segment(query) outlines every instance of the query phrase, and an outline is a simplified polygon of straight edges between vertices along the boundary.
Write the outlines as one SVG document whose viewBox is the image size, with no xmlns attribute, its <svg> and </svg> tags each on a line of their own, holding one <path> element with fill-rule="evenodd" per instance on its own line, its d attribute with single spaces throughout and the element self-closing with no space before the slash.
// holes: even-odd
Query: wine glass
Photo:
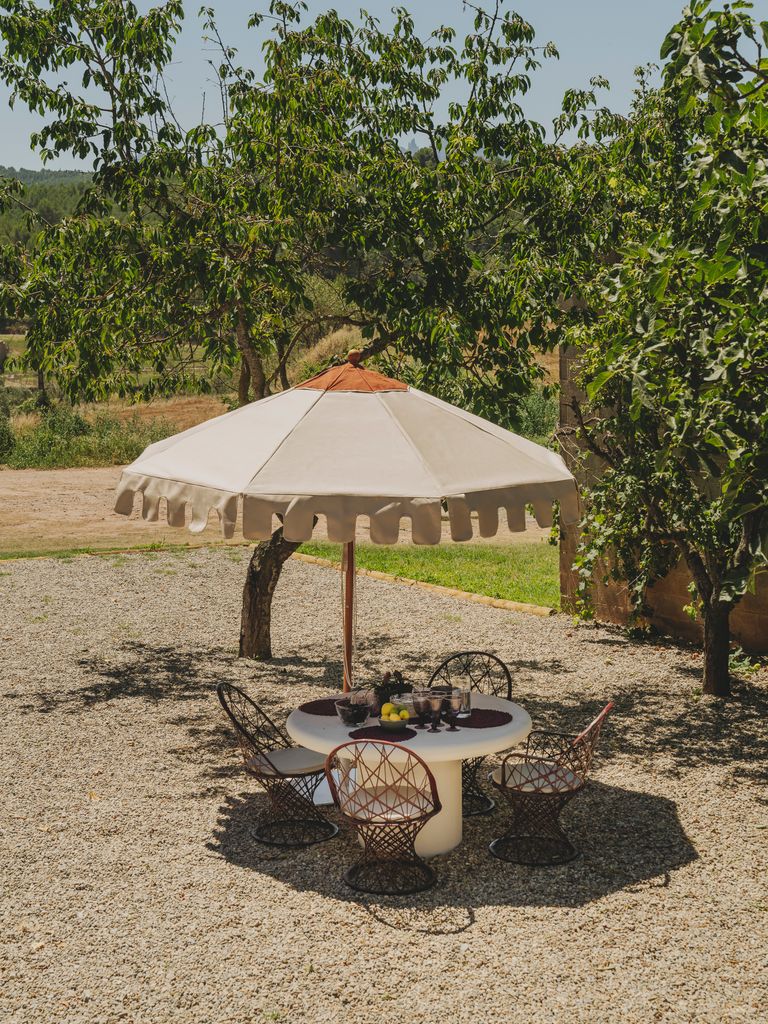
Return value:
<svg viewBox="0 0 768 1024">
<path fill-rule="evenodd" d="M 419 721 L 417 728 L 424 729 L 426 726 L 427 719 L 431 708 L 429 691 L 417 690 L 412 693 L 414 712 L 418 715 Z"/>
<path fill-rule="evenodd" d="M 439 726 L 441 714 L 443 707 L 444 693 L 431 691 L 429 699 L 429 703 L 432 714 L 432 724 L 429 732 L 440 732 Z"/>
<path fill-rule="evenodd" d="M 454 689 L 445 700 L 446 705 L 445 718 L 449 725 L 449 731 L 457 731 L 457 719 L 462 707 L 462 691 L 459 689 Z"/>
</svg>

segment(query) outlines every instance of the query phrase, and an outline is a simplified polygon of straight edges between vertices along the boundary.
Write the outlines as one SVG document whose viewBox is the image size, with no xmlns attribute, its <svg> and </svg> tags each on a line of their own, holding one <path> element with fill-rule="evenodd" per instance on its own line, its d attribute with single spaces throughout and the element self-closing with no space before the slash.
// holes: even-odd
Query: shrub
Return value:
<svg viewBox="0 0 768 1024">
<path fill-rule="evenodd" d="M 0 414 L 0 464 L 5 463 L 10 457 L 15 445 L 15 438 L 8 418 Z"/>
<path fill-rule="evenodd" d="M 14 414 L 34 413 L 38 411 L 38 393 L 36 388 L 27 387 L 15 384 L 6 384 L 1 390 L 3 394 L 9 410 L 9 415 Z"/>
<path fill-rule="evenodd" d="M 143 421 L 136 416 L 125 421 L 107 414 L 99 414 L 90 422 L 70 407 L 62 404 L 54 406 L 43 414 L 36 425 L 19 429 L 13 436 L 13 445 L 7 457 L 8 465 L 14 468 L 53 468 L 99 466 L 127 463 L 136 458 L 147 445 L 170 435 L 174 430 L 173 425 L 163 420 Z"/>
<path fill-rule="evenodd" d="M 545 445 L 550 442 L 558 421 L 558 396 L 548 387 L 539 387 L 526 396 L 520 401 L 516 418 L 516 432 L 529 439 Z"/>
<path fill-rule="evenodd" d="M 8 458 L 14 446 L 15 439 L 10 422 L 10 406 L 8 400 L 4 383 L 0 379 L 0 464 L 4 463 Z"/>
</svg>

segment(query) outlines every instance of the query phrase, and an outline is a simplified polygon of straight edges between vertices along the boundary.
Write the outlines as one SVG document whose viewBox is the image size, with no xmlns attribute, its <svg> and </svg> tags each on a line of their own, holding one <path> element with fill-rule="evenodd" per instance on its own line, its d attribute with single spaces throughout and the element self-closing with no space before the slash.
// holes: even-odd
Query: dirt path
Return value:
<svg viewBox="0 0 768 1024">
<path fill-rule="evenodd" d="M 162 520 L 156 523 L 145 523 L 136 509 L 129 519 L 112 512 L 115 490 L 121 471 L 120 467 L 44 470 L 0 470 L 0 554 L 30 554 L 84 548 L 100 549 L 140 547 L 155 543 L 200 545 L 214 543 L 243 544 L 239 528 L 231 542 L 222 541 L 217 518 L 214 512 L 205 531 L 197 536 L 182 530 L 173 530 Z M 500 532 L 494 543 L 522 543 L 547 540 L 549 531 L 541 529 L 531 520 L 525 533 Z M 318 540 L 326 539 L 325 524 L 323 519 L 314 533 Z M 357 536 L 362 540 L 368 539 L 362 520 Z M 405 527 L 401 532 L 401 540 L 409 541 L 409 532 Z M 444 523 L 446 538 L 448 530 Z"/>
</svg>

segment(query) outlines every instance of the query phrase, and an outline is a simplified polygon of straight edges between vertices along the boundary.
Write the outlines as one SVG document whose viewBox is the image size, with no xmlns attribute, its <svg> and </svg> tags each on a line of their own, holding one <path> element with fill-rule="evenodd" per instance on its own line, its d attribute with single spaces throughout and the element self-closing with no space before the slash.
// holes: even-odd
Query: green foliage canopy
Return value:
<svg viewBox="0 0 768 1024">
<path fill-rule="evenodd" d="M 618 576 L 628 580 L 640 607 L 648 587 L 682 556 L 692 576 L 695 602 L 705 628 L 705 692 L 727 693 L 728 617 L 760 568 L 768 563 L 768 225 L 768 63 L 762 54 L 768 22 L 756 24 L 744 2 L 719 11 L 700 0 L 689 7 L 663 43 L 664 83 L 660 91 L 641 89 L 633 117 L 597 158 L 604 162 L 603 189 L 615 211 L 599 227 L 605 261 L 582 292 L 594 315 L 568 333 L 579 350 L 587 402 L 574 405 L 587 448 L 603 469 L 590 487 L 580 563 L 585 588 L 601 555 L 612 554 Z"/>
<path fill-rule="evenodd" d="M 357 27 L 331 11 L 304 27 L 302 5 L 274 0 L 250 25 L 264 35 L 265 72 L 260 80 L 219 37 L 212 10 L 204 10 L 205 29 L 221 51 L 214 66 L 221 90 L 221 117 L 183 131 L 169 104 L 163 82 L 184 11 L 179 0 L 169 0 L 143 15 L 123 0 L 56 0 L 44 6 L 25 0 L 5 0 L 0 26 L 5 45 L 0 72 L 18 99 L 47 119 L 33 140 L 45 157 L 67 153 L 94 160 L 93 182 L 76 215 L 42 234 L 33 254 L 7 250 L 1 273 L 5 309 L 30 318 L 29 356 L 76 398 L 183 388 L 191 360 L 203 358 L 212 372 L 241 363 L 256 397 L 289 383 L 286 368 L 290 353 L 311 333 L 348 324 L 362 329 L 369 355 L 376 354 L 417 383 L 482 412 L 509 410 L 539 372 L 532 348 L 552 344 L 548 327 L 559 294 L 545 268 L 553 227 L 539 214 L 547 191 L 548 152 L 541 127 L 528 121 L 518 104 L 542 58 L 556 54 L 552 46 L 537 47 L 531 26 L 498 3 L 488 13 L 477 7 L 474 30 L 458 45 L 453 30 L 441 26 L 427 40 L 417 37 L 410 14 L 399 8 L 391 33 L 366 14 Z M 333 308 L 317 304 L 311 282 L 319 276 L 335 284 L 339 299 Z M 438 96 L 451 81 L 465 90 L 440 118 Z M 431 160 L 402 151 L 401 138 L 422 139 Z M 66 85 L 75 69 L 82 76 L 81 91 Z"/>
</svg>

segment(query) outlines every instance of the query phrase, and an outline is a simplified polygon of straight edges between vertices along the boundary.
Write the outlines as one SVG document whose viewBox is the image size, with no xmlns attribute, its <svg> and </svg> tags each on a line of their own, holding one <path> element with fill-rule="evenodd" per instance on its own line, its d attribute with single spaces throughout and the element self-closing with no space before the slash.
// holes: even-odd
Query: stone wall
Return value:
<svg viewBox="0 0 768 1024">
<path fill-rule="evenodd" d="M 652 610 L 651 622 L 663 633 L 696 641 L 701 640 L 701 623 L 692 621 L 682 608 L 691 601 L 687 589 L 690 578 L 684 565 L 680 564 L 648 591 L 648 602 Z M 768 572 L 757 576 L 756 594 L 746 594 L 731 616 L 732 635 L 746 650 L 758 653 L 768 653 Z M 628 620 L 631 607 L 626 584 L 596 582 L 592 593 L 597 620 L 624 625 Z M 578 539 L 578 527 L 565 527 L 560 547 L 561 607 L 567 612 L 575 608 L 576 578 L 572 565 Z M 560 422 L 563 427 L 574 427 L 575 419 L 569 403 L 577 391 L 573 383 L 574 357 L 572 350 L 560 350 Z M 595 459 L 590 461 L 586 474 L 600 472 Z"/>
</svg>

